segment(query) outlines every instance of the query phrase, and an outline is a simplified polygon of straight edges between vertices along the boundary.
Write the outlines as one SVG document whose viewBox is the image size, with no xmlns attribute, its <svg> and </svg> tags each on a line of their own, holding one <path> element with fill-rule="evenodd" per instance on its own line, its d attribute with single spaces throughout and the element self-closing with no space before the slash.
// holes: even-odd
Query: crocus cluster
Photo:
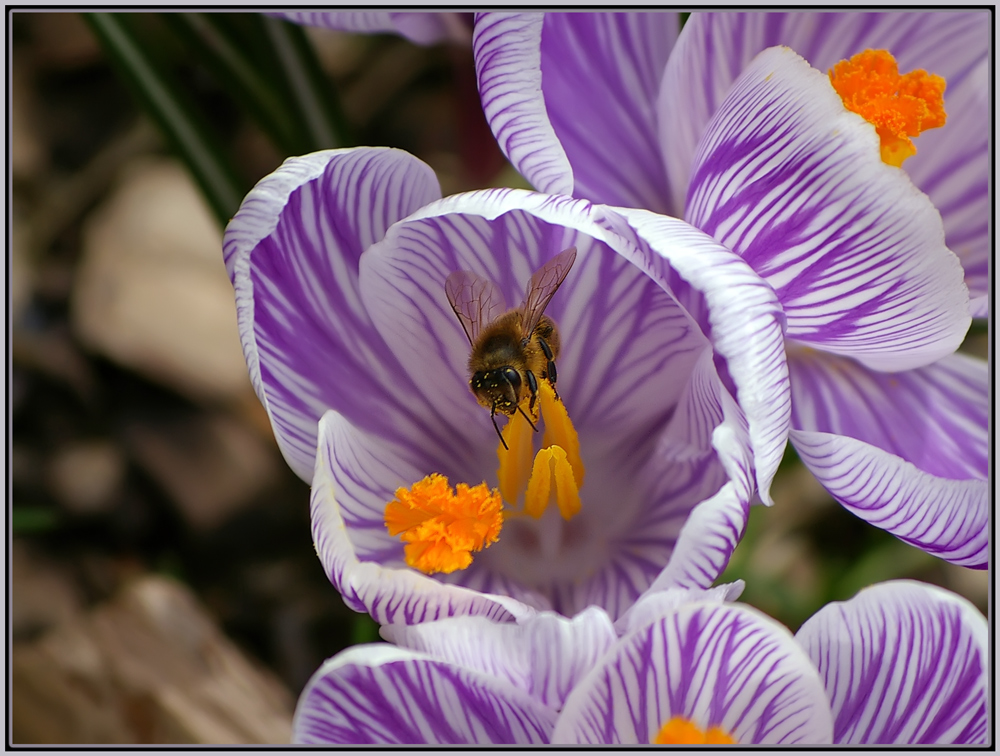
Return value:
<svg viewBox="0 0 1000 756">
<path fill-rule="evenodd" d="M 911 544 L 964 567 L 988 566 L 987 366 L 957 352 L 972 319 L 986 314 L 985 34 L 979 14 L 692 14 L 681 33 L 677 14 L 486 14 L 476 16 L 473 40 L 483 106 L 504 152 L 539 192 L 499 188 L 443 198 L 431 168 L 403 151 L 381 148 L 333 150 L 291 159 L 251 191 L 226 231 L 224 249 L 251 379 L 289 466 L 311 484 L 312 533 L 321 563 L 348 605 L 373 616 L 391 643 L 352 648 L 323 665 L 303 694 L 296 717 L 296 739 L 312 743 L 983 743 L 986 738 L 985 619 L 966 602 L 943 591 L 907 582 L 880 585 L 818 613 L 795 634 L 735 599 L 741 586 L 714 587 L 744 530 L 751 503 L 770 503 L 770 487 L 787 442 L 844 507 Z M 527 313 L 541 290 L 557 354 L 524 332 L 521 349 L 550 350 L 540 376 L 498 369 L 505 413 L 475 392 L 488 346 L 477 335 L 515 308 Z M 399 32 L 419 43 L 455 38 L 462 19 L 414 13 L 303 14 L 295 20 L 346 29 Z"/>
<path fill-rule="evenodd" d="M 794 634 L 749 606 L 728 602 L 742 590 L 737 584 L 707 591 L 674 589 L 646 594 L 617 623 L 595 606 L 569 619 L 546 611 L 514 623 L 500 623 L 481 617 L 457 617 L 416 625 L 386 625 L 381 633 L 397 645 L 375 644 L 354 647 L 330 659 L 310 680 L 300 699 L 294 722 L 295 739 L 301 743 L 566 744 L 728 743 L 782 745 L 859 744 L 985 744 L 988 737 L 988 630 L 986 620 L 971 604 L 949 592 L 911 581 L 894 581 L 867 588 L 850 601 L 828 604 Z"/>
</svg>

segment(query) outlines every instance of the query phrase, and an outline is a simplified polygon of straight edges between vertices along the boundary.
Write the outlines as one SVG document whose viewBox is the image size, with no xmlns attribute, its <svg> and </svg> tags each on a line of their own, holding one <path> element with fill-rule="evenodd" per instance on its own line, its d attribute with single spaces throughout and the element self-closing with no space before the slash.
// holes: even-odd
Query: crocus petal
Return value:
<svg viewBox="0 0 1000 756">
<path fill-rule="evenodd" d="M 415 436 L 427 433 L 421 419 L 397 398 L 408 385 L 403 371 L 374 328 L 357 294 L 358 260 L 365 248 L 382 237 L 389 225 L 441 195 L 436 178 L 428 166 L 400 150 L 361 148 L 326 151 L 288 160 L 252 190 L 225 231 L 224 258 L 236 292 L 238 324 L 252 383 L 269 416 L 280 448 L 292 469 L 306 481 L 312 476 L 318 418 L 329 408 L 337 409 L 370 431 L 389 430 L 405 424 Z"/>
<path fill-rule="evenodd" d="M 679 17 L 675 12 L 631 13 L 553 13 L 539 14 L 482 13 L 477 16 L 475 52 L 484 109 L 502 148 L 518 171 L 541 191 L 565 193 L 603 203 L 668 211 L 668 183 L 660 161 L 656 135 L 654 105 L 660 77 L 679 30 Z"/>
<path fill-rule="evenodd" d="M 951 480 L 930 475 L 897 456 L 852 438 L 825 433 L 793 430 L 789 436 L 801 459 L 832 496 L 858 517 L 929 553 L 959 565 L 981 569 L 988 567 L 989 541 L 989 483 L 985 480 Z"/>
<path fill-rule="evenodd" d="M 858 439 L 901 457 L 929 474 L 948 479 L 987 479 L 989 459 L 988 424 L 990 414 L 988 365 L 985 361 L 957 352 L 927 367 L 896 373 L 873 372 L 851 360 L 810 350 L 791 349 L 788 355 L 793 407 L 792 426 L 800 430 L 825 432 Z"/>
<path fill-rule="evenodd" d="M 715 366 L 723 383 L 745 414 L 753 456 L 758 492 L 764 502 L 770 503 L 769 487 L 786 445 L 790 410 L 783 338 L 784 316 L 771 288 L 735 254 L 715 244 L 703 233 L 679 220 L 639 210 L 616 208 L 640 237 L 649 254 L 636 262 L 673 294 L 711 337 L 715 350 Z M 742 460 L 729 454 L 732 463 L 726 467 L 733 474 Z"/>
<path fill-rule="evenodd" d="M 560 144 L 547 114 L 542 90 L 541 55 L 540 47 L 544 13 L 477 13 L 473 35 L 473 44 L 479 92 L 486 117 L 503 152 L 517 169 L 538 191 L 556 194 L 571 194 L 573 189 L 573 174 L 566 153 Z"/>
<path fill-rule="evenodd" d="M 464 28 L 455 13 L 430 12 L 284 12 L 273 14 L 295 23 L 357 33 L 396 33 L 417 44 L 426 45 L 449 39 L 466 42 L 471 35 L 468 28 Z"/>
<path fill-rule="evenodd" d="M 320 440 L 311 497 L 312 532 L 317 553 L 329 578 L 350 608 L 367 612 L 379 623 L 417 623 L 455 615 L 480 614 L 505 622 L 532 613 L 530 608 L 509 597 L 488 595 L 457 586 L 445 584 L 403 566 L 401 544 L 389 537 L 382 523 L 385 502 L 390 501 L 396 480 L 407 486 L 425 474 L 380 439 L 361 432 L 340 415 L 332 411 L 324 415 L 319 424 Z M 385 559 L 400 566 L 387 566 L 358 557 Z"/>
<path fill-rule="evenodd" d="M 662 588 L 654 585 L 624 614 L 615 623 L 614 628 L 619 636 L 625 636 L 633 631 L 650 625 L 688 603 L 703 602 L 725 603 L 737 600 L 746 586 L 743 580 L 738 580 L 731 583 L 723 584 L 709 589 L 672 587 Z"/>
<path fill-rule="evenodd" d="M 661 142 L 676 207 L 684 207 L 693 159 L 703 131 L 740 73 L 761 50 L 778 45 L 787 45 L 824 73 L 834 64 L 868 48 L 891 50 L 903 71 L 923 68 L 947 79 L 946 104 L 948 123 L 942 128 L 929 131 L 918 139 L 918 154 L 907 161 L 905 169 L 919 188 L 929 195 L 943 217 L 947 246 L 959 256 L 967 273 L 967 282 L 977 302 L 976 317 L 985 316 L 986 270 L 990 244 L 986 221 L 989 216 L 987 137 L 988 125 L 987 77 L 990 19 L 986 12 L 930 13 L 924 12 L 840 13 L 722 13 L 692 13 L 666 66 L 658 102 Z"/>
<path fill-rule="evenodd" d="M 834 741 L 839 744 L 874 744 L 939 745 L 988 743 L 988 650 L 989 630 L 986 620 L 968 601 L 941 589 L 911 581 L 891 581 L 866 588 L 850 601 L 830 603 L 802 625 L 796 637 L 818 667 L 834 710 Z"/>
<path fill-rule="evenodd" d="M 787 316 L 787 336 L 824 350 L 852 356 L 879 370 L 900 370 L 925 365 L 957 349 L 969 327 L 968 294 L 959 260 L 945 247 L 940 217 L 926 196 L 915 189 L 905 173 L 882 162 L 874 127 L 846 109 L 826 78 L 788 48 L 772 48 L 758 55 L 745 69 L 703 133 L 691 180 L 685 219 L 742 256 L 774 288 Z"/>
<path fill-rule="evenodd" d="M 428 656 L 383 644 L 354 647 L 327 661 L 312 677 L 299 700 L 293 724 L 293 739 L 298 744 L 547 744 L 556 715 L 555 711 L 501 679 L 434 660 Z"/>
<path fill-rule="evenodd" d="M 594 605 L 571 619 L 551 612 L 544 612 L 518 623 L 498 623 L 482 617 L 460 617 L 415 625 L 392 625 L 381 628 L 383 637 L 403 647 L 429 654 L 435 658 L 505 679 L 515 686 L 526 691 L 549 707 L 560 708 L 578 681 L 590 671 L 617 638 L 608 614 Z"/>
<path fill-rule="evenodd" d="M 680 29 L 678 13 L 661 11 L 650 13 L 546 13 L 541 38 L 541 83 L 546 113 L 573 169 L 573 195 L 605 204 L 644 208 L 658 212 L 670 212 L 668 181 L 659 154 L 654 107 L 661 76 Z"/>
<path fill-rule="evenodd" d="M 748 607 L 713 603 L 688 604 L 623 638 L 571 694 L 557 722 L 552 738 L 553 743 L 649 743 L 665 722 L 675 716 L 685 717 L 701 727 L 719 726 L 740 744 L 817 744 L 832 742 L 832 718 L 822 683 L 813 664 L 784 627 Z"/>
</svg>

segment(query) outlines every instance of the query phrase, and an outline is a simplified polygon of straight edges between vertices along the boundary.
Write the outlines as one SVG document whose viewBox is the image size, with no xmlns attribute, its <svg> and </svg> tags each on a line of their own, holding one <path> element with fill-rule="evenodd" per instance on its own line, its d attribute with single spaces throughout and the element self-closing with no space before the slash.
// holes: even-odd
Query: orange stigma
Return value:
<svg viewBox="0 0 1000 756">
<path fill-rule="evenodd" d="M 653 744 L 687 745 L 720 744 L 736 744 L 735 740 L 718 726 L 713 726 L 704 731 L 689 720 L 683 717 L 675 716 L 665 723 L 653 740 Z"/>
<path fill-rule="evenodd" d="M 919 70 L 900 75 L 895 58 L 888 51 L 869 49 L 835 65 L 829 72 L 831 82 L 847 109 L 858 114 L 874 125 L 881 142 L 881 158 L 887 164 L 900 167 L 903 161 L 917 152 L 911 138 L 919 135 L 926 130 L 943 126 L 946 120 L 943 95 L 947 84 L 942 77 Z"/>
<path fill-rule="evenodd" d="M 472 487 L 460 482 L 453 492 L 446 477 L 434 473 L 413 484 L 409 489 L 401 487 L 395 491 L 395 498 L 386 505 L 385 524 L 391 536 L 400 535 L 406 545 L 404 551 L 407 564 L 427 574 L 440 572 L 447 573 L 468 567 L 472 561 L 471 551 L 478 551 L 496 542 L 503 524 L 502 500 L 498 490 L 489 490 L 485 483 Z"/>
</svg>

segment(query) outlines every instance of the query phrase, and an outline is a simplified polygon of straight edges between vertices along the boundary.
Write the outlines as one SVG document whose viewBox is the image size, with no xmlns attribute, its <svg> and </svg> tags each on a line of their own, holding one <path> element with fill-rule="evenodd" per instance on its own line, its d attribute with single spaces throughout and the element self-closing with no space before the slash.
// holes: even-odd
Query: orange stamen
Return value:
<svg viewBox="0 0 1000 756">
<path fill-rule="evenodd" d="M 685 717 L 676 716 L 665 723 L 652 742 L 656 744 L 669 744 L 673 745 L 688 744 L 736 744 L 735 740 L 718 726 L 709 727 L 707 731 L 700 728 Z"/>
<path fill-rule="evenodd" d="M 385 524 L 391 536 L 400 535 L 406 545 L 404 551 L 407 564 L 427 574 L 439 572 L 449 573 L 469 566 L 472 561 L 471 552 L 480 550 L 497 541 L 503 523 L 502 500 L 498 490 L 490 491 L 485 482 L 473 487 L 460 482 L 453 492 L 444 476 L 434 472 L 407 489 L 402 487 L 395 491 L 395 498 L 386 505 Z"/>
<path fill-rule="evenodd" d="M 900 76 L 896 61 L 889 51 L 869 49 L 835 65 L 829 72 L 831 82 L 847 109 L 860 115 L 875 126 L 881 142 L 881 159 L 888 164 L 899 167 L 904 160 L 918 152 L 911 139 L 932 128 L 943 126 L 946 120 L 943 96 L 947 82 L 941 77 L 919 69 Z"/>
</svg>

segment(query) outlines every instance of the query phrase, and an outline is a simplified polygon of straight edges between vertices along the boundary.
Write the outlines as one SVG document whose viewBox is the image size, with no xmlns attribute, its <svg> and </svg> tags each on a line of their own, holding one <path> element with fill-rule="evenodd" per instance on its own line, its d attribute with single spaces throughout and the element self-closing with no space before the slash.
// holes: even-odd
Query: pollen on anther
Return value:
<svg viewBox="0 0 1000 756">
<path fill-rule="evenodd" d="M 405 544 L 404 553 L 407 564 L 427 574 L 439 572 L 449 573 L 470 566 L 473 552 L 481 550 L 496 542 L 503 524 L 502 500 L 498 489 L 491 490 L 483 483 L 472 487 L 460 482 L 452 491 L 446 477 L 434 473 L 408 487 L 395 490 L 395 498 L 386 505 L 385 524 L 391 536 L 399 535 Z"/>
<path fill-rule="evenodd" d="M 881 157 L 884 162 L 897 167 L 902 166 L 903 161 L 918 152 L 911 139 L 930 129 L 945 125 L 944 94 L 946 83 L 942 77 L 918 69 L 901 76 L 895 59 L 888 51 L 869 49 L 836 64 L 829 72 L 830 81 L 847 109 L 858 114 L 874 125 L 880 139 Z"/>
<path fill-rule="evenodd" d="M 653 744 L 690 745 L 719 744 L 735 744 L 736 742 L 733 738 L 718 726 L 710 727 L 704 730 L 685 717 L 675 716 L 664 724 L 653 740 Z"/>
</svg>

